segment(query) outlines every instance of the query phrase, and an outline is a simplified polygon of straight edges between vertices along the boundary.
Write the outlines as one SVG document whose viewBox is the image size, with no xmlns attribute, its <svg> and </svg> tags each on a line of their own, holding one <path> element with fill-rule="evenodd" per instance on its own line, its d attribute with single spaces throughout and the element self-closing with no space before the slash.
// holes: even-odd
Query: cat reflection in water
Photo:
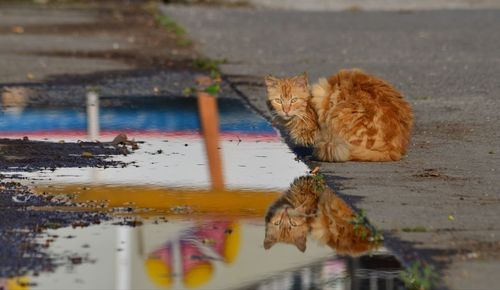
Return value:
<svg viewBox="0 0 500 290">
<path fill-rule="evenodd" d="M 306 247 L 307 234 L 311 234 L 312 238 L 322 244 L 326 244 L 340 254 L 357 255 L 373 249 L 377 247 L 377 242 L 374 238 L 372 231 L 364 223 L 357 220 L 355 212 L 329 188 L 321 177 L 314 175 L 300 177 L 294 180 L 289 189 L 277 200 L 271 205 L 265 217 L 266 225 L 264 248 L 269 249 L 276 243 L 294 244 L 300 251 L 304 252 Z"/>
</svg>

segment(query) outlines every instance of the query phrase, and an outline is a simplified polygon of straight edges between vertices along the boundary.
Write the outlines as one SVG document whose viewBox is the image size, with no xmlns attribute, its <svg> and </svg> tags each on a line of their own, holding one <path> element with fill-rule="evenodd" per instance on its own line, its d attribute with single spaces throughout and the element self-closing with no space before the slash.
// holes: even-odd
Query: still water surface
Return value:
<svg viewBox="0 0 500 290">
<path fill-rule="evenodd" d="M 47 230 L 39 235 L 39 242 L 52 241 L 47 251 L 60 265 L 53 271 L 23 278 L 35 289 L 303 289 L 399 289 L 400 283 L 397 278 L 400 264 L 382 248 L 367 255 L 359 257 L 337 256 L 332 249 L 308 240 L 305 254 L 290 245 L 279 244 L 268 250 L 263 247 L 265 223 L 264 218 L 267 208 L 298 177 L 309 173 L 306 165 L 298 161 L 274 129 L 262 118 L 256 115 L 237 100 L 219 98 L 220 136 L 219 143 L 224 181 L 224 189 L 212 189 L 203 138 L 200 132 L 196 101 L 188 98 L 151 98 L 140 100 L 102 100 L 98 122 L 100 126 L 100 140 L 109 141 L 118 133 L 127 133 L 128 137 L 142 142 L 133 154 L 115 158 L 131 164 L 124 168 L 63 168 L 23 175 L 36 180 L 34 191 L 56 194 L 76 194 L 75 201 L 82 202 L 91 201 L 107 205 L 100 211 L 113 212 L 115 219 L 105 223 L 82 228 L 66 228 Z M 0 125 L 0 136 L 28 136 L 32 139 L 71 140 L 85 139 L 87 122 L 85 110 L 77 108 L 25 108 L 8 113 L 3 113 Z M 139 222 L 136 227 L 115 224 L 125 218 Z"/>
</svg>

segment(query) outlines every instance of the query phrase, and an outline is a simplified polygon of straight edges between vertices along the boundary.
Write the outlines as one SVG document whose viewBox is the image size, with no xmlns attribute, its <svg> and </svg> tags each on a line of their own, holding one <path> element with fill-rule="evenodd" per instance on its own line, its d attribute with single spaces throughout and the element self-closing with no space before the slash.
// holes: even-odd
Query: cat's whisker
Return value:
<svg viewBox="0 0 500 290">
<path fill-rule="evenodd" d="M 275 117 L 279 117 L 279 113 L 275 111 L 271 111 L 271 116 Z"/>
</svg>

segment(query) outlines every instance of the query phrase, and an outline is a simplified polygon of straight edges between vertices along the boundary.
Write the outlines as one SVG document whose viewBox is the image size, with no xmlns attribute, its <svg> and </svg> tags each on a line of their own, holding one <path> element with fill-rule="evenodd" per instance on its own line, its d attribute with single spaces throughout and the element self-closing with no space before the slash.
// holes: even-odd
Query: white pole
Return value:
<svg viewBox="0 0 500 290">
<path fill-rule="evenodd" d="M 181 246 L 180 239 L 173 239 L 172 242 L 172 277 L 174 281 L 172 289 L 182 289 L 183 287 L 182 274 L 182 259 Z"/>
<path fill-rule="evenodd" d="M 117 226 L 117 247 L 122 250 L 118 252 L 116 258 L 116 290 L 132 290 L 132 254 L 133 248 L 132 239 L 132 228 L 125 226 Z"/>
<path fill-rule="evenodd" d="M 99 98 L 96 92 L 92 91 L 89 91 L 86 96 L 87 104 L 87 131 L 88 137 L 91 141 L 95 141 L 99 139 L 100 130 L 99 121 Z"/>
</svg>

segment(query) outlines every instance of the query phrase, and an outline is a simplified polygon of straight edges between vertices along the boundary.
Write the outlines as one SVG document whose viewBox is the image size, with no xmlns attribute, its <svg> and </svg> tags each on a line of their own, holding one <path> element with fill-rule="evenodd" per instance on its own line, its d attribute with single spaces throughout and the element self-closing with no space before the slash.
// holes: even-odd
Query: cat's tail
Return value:
<svg viewBox="0 0 500 290">
<path fill-rule="evenodd" d="M 313 84 L 311 92 L 313 97 L 317 98 L 321 98 L 328 97 L 332 92 L 332 88 L 330 84 L 326 78 L 320 78 L 317 83 Z"/>
<path fill-rule="evenodd" d="M 342 139 L 338 137 L 331 137 L 328 141 L 322 140 L 318 140 L 315 145 L 314 151 L 313 153 L 314 157 L 321 161 L 332 162 L 342 162 L 350 160 L 350 145 Z"/>
</svg>

